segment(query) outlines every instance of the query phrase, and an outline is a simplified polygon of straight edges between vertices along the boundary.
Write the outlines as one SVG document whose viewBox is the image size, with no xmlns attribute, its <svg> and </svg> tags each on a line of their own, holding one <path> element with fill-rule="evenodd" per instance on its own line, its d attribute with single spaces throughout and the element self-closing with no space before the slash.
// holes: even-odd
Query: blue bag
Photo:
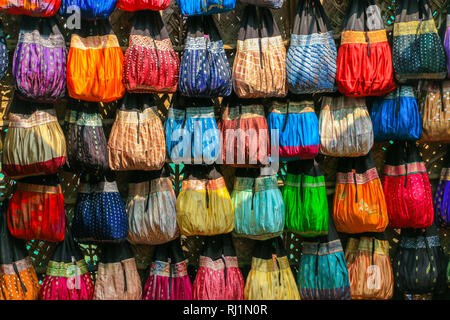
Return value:
<svg viewBox="0 0 450 320">
<path fill-rule="evenodd" d="M 62 0 L 61 5 L 59 11 L 59 15 L 66 17 L 70 16 L 75 13 L 73 11 L 68 9 L 73 6 L 80 8 L 81 17 L 84 19 L 107 19 L 114 10 L 116 6 L 116 0 Z"/>
<path fill-rule="evenodd" d="M 234 9 L 236 4 L 236 0 L 177 0 L 177 4 L 179 9 L 182 14 L 186 16 L 203 15 L 207 15 L 221 13 L 229 11 Z"/>
</svg>

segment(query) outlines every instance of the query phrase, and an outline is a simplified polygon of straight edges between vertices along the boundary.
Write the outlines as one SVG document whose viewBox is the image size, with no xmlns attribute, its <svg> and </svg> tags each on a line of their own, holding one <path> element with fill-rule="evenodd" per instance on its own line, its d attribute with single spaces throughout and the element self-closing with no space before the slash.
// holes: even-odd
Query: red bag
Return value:
<svg viewBox="0 0 450 320">
<path fill-rule="evenodd" d="M 396 88 L 393 78 L 393 67 L 391 50 L 387 38 L 387 33 L 384 27 L 384 23 L 381 17 L 380 10 L 374 0 L 354 0 L 350 6 L 345 19 L 343 32 L 341 34 L 341 44 L 338 52 L 336 81 L 339 91 L 346 96 L 358 97 L 369 96 L 378 96 L 387 94 Z"/>
<path fill-rule="evenodd" d="M 387 207 L 389 219 L 389 226 L 393 228 L 426 228 L 432 225 L 434 218 L 434 213 L 431 188 L 427 171 L 424 163 L 417 149 L 415 142 L 397 141 L 391 145 L 387 152 L 382 181 Z"/>
<path fill-rule="evenodd" d="M 131 11 L 149 10 L 153 10 L 157 11 L 164 10 L 170 6 L 171 1 L 169 0 L 118 0 L 117 2 L 117 6 L 120 10 Z"/>
<path fill-rule="evenodd" d="M 165 26 L 162 20 L 160 13 L 155 11 L 142 11 L 136 13 L 134 23 L 129 40 L 129 47 L 125 53 L 124 72 L 123 80 L 128 92 L 139 93 L 172 93 L 176 91 L 178 82 L 180 63 L 179 57 L 173 49 L 172 44 Z"/>
</svg>

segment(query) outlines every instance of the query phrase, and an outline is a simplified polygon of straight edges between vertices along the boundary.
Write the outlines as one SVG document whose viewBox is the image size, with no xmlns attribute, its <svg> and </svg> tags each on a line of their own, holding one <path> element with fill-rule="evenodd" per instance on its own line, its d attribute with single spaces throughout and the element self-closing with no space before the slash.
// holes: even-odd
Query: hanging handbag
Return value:
<svg viewBox="0 0 450 320">
<path fill-rule="evenodd" d="M 437 226 L 444 228 L 449 228 L 450 224 L 450 145 L 447 145 L 447 150 L 444 159 L 440 175 L 440 179 L 436 188 L 433 201 L 434 205 L 434 209 L 435 215 L 434 220 Z"/>
<path fill-rule="evenodd" d="M 170 5 L 171 4 L 171 0 L 117 0 L 117 8 L 121 10 L 130 11 L 152 10 L 159 11 L 167 9 Z"/>
<path fill-rule="evenodd" d="M 177 4 L 180 11 L 183 16 L 205 15 L 209 15 L 223 13 L 234 9 L 236 4 L 236 0 L 177 0 Z"/>
<path fill-rule="evenodd" d="M 183 54 L 181 58 L 179 82 L 179 91 L 182 95 L 196 98 L 200 97 L 211 98 L 229 96 L 232 91 L 232 86 L 231 71 L 222 40 L 212 16 L 196 17 L 189 17 L 186 23 L 188 27 L 186 40 Z"/>
<path fill-rule="evenodd" d="M 3 23 L 0 19 L 0 81 L 7 74 L 9 65 L 9 52 L 6 41 L 5 34 L 3 26 Z"/>
<path fill-rule="evenodd" d="M 438 33 L 433 16 L 432 10 L 427 0 L 400 0 L 397 5 L 393 33 L 393 60 L 396 79 L 401 82 L 417 79 L 445 79 L 447 75 L 445 51 Z"/>
<path fill-rule="evenodd" d="M 197 274 L 193 284 L 193 300 L 244 300 L 244 280 L 239 267 L 238 261 L 232 240 L 231 235 L 226 234 L 207 238 L 203 251 L 199 258 L 199 266 Z"/>
<path fill-rule="evenodd" d="M 3 201 L 0 205 L 0 300 L 38 300 L 39 296 L 39 282 L 30 257 L 26 248 L 25 241 L 13 237 L 8 229 L 7 216 L 8 201 Z"/>
<path fill-rule="evenodd" d="M 59 23 L 55 17 L 49 18 L 38 18 L 23 16 L 22 18 L 18 42 L 14 52 L 13 67 L 12 66 L 15 88 L 19 95 L 26 99 L 38 102 L 44 102 L 53 103 L 65 98 L 66 92 L 66 69 L 67 51 L 65 39 L 59 28 Z"/>
<path fill-rule="evenodd" d="M 59 15 L 63 17 L 69 17 L 76 12 L 80 13 L 81 18 L 86 19 L 107 19 L 111 15 L 115 8 L 116 4 L 116 0 L 104 0 L 100 1 L 94 0 L 61 0 L 61 6 L 59 10 Z"/>
<path fill-rule="evenodd" d="M 126 51 L 124 62 L 124 72 L 123 79 L 128 92 L 155 93 L 173 93 L 177 90 L 180 62 L 178 55 L 174 50 L 168 33 L 163 21 L 159 12 L 153 11 L 139 11 L 134 17 L 134 21 L 129 40 L 129 46 Z"/>
<path fill-rule="evenodd" d="M 325 12 L 319 0 L 302 0 L 298 4 L 291 36 L 290 48 L 287 53 L 286 64 L 288 86 L 290 91 L 296 94 L 303 94 L 329 92 L 337 91 L 335 85 L 337 52 L 333 32 Z"/>
<path fill-rule="evenodd" d="M 278 26 L 269 9 L 265 8 L 258 8 L 250 5 L 245 8 L 241 25 L 239 31 L 235 56 L 232 73 L 233 84 L 234 90 L 238 97 L 243 98 L 254 98 L 283 97 L 287 95 L 286 76 L 286 50 Z"/>
<path fill-rule="evenodd" d="M 25 15 L 37 17 L 48 17 L 53 16 L 57 13 L 59 9 L 61 4 L 61 0 L 2 0 L 0 3 L 0 10 L 12 15 Z"/>
<path fill-rule="evenodd" d="M 393 228 L 425 228 L 432 225 L 434 217 L 434 213 L 432 199 L 431 187 L 426 167 L 420 155 L 415 142 L 399 141 L 395 141 L 389 148 L 386 153 L 386 158 L 384 168 L 384 174 L 382 180 L 389 218 L 389 226 Z"/>
<path fill-rule="evenodd" d="M 69 96 L 75 99 L 97 102 L 111 102 L 122 98 L 125 92 L 125 88 L 122 83 L 123 73 L 123 65 L 124 57 L 117 38 L 113 31 L 107 19 L 103 20 L 81 20 L 82 28 L 74 31 L 71 38 L 71 46 L 69 52 L 67 63 L 67 87 Z"/>
</svg>

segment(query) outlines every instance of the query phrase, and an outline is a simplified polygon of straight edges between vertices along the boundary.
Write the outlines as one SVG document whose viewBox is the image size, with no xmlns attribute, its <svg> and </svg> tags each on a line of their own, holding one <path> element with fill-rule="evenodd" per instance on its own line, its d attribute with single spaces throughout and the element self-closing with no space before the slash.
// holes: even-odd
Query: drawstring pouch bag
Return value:
<svg viewBox="0 0 450 320">
<path fill-rule="evenodd" d="M 116 171 L 139 170 L 160 170 L 163 166 L 165 162 L 166 152 L 166 145 L 163 124 L 158 112 L 158 108 L 155 100 L 153 96 L 149 94 L 126 94 L 119 109 L 116 114 L 116 118 L 110 133 L 108 144 L 108 155 L 110 168 Z"/>
<path fill-rule="evenodd" d="M 80 184 L 77 190 L 78 192 L 72 223 L 73 234 L 77 241 L 84 243 L 97 242 L 116 242 L 126 239 L 128 227 L 128 219 L 124 204 L 120 196 L 117 185 L 112 173 L 108 172 L 106 176 L 100 178 L 99 181 L 92 181 L 95 179 L 83 176 Z"/>
<path fill-rule="evenodd" d="M 234 9 L 236 4 L 236 0 L 177 0 L 177 4 L 180 11 L 183 16 L 208 15 L 223 13 Z"/>
<path fill-rule="evenodd" d="M 246 237 L 251 239 L 262 240 L 280 236 L 283 231 L 285 223 L 285 207 L 282 194 L 279 188 L 277 176 L 270 168 L 256 169 L 238 168 L 234 174 L 235 178 L 233 192 L 232 190 L 231 198 L 235 212 L 235 227 L 234 231 L 235 235 Z"/>
<path fill-rule="evenodd" d="M 286 50 L 277 24 L 268 8 L 257 8 L 250 5 L 245 8 L 241 25 L 239 30 L 235 57 L 232 72 L 233 86 L 234 90 L 238 97 L 243 98 L 254 98 L 285 97 L 287 93 L 286 78 Z"/>
<path fill-rule="evenodd" d="M 89 266 L 86 262 L 78 244 L 74 240 L 71 233 L 70 227 L 66 225 L 65 237 L 64 241 L 58 244 L 47 266 L 47 270 L 40 289 L 40 300 L 92 300 L 94 289 L 94 284 L 91 278 Z"/>
<path fill-rule="evenodd" d="M 117 0 L 117 8 L 121 10 L 127 11 L 131 11 L 152 10 L 159 11 L 167 9 L 170 5 L 171 4 L 171 0 Z"/>
<path fill-rule="evenodd" d="M 377 233 L 367 233 L 354 236 L 348 239 L 345 251 L 345 256 L 348 266 L 348 270 L 351 289 L 351 298 L 355 300 L 388 300 L 392 298 L 394 289 L 394 277 L 389 254 L 389 243 L 383 231 Z"/>
<path fill-rule="evenodd" d="M 301 236 L 306 238 L 326 235 L 328 232 L 328 202 L 324 174 L 319 165 L 315 160 L 299 160 L 301 161 L 289 162 L 287 166 L 286 176 L 283 185 L 283 197 L 286 210 L 286 229 Z"/>
<path fill-rule="evenodd" d="M 232 91 L 231 69 L 224 48 L 223 42 L 212 16 L 187 17 L 187 36 L 183 53 L 180 63 L 180 70 L 178 90 L 182 95 L 197 98 L 212 98 L 229 96 Z"/>
<path fill-rule="evenodd" d="M 302 300 L 349 300 L 351 297 L 349 277 L 343 247 L 333 224 L 333 220 L 329 216 L 328 223 L 328 235 L 313 238 L 305 239 L 302 245 L 302 250 L 298 268 L 297 279 L 297 283 Z"/>
<path fill-rule="evenodd" d="M 400 0 L 397 4 L 396 12 L 393 30 L 393 61 L 396 79 L 401 82 L 418 79 L 445 79 L 447 75 L 446 60 L 445 52 L 434 21 L 432 10 L 427 0 Z"/>
<path fill-rule="evenodd" d="M 380 142 L 392 140 L 418 140 L 422 135 L 422 125 L 417 102 L 414 93 L 412 86 L 399 86 L 395 90 L 383 97 L 376 97 L 371 109 L 371 117 L 375 141 Z"/>
<path fill-rule="evenodd" d="M 107 149 L 107 143 L 105 135 L 101 116 L 99 112 L 97 103 L 93 103 L 85 102 L 84 104 L 74 101 L 70 101 L 69 107 L 66 112 L 65 123 L 66 128 L 67 154 L 67 165 L 72 171 L 96 174 L 100 174 L 109 170 L 108 154 Z"/>
<path fill-rule="evenodd" d="M 387 34 L 381 14 L 380 9 L 377 5 L 375 0 L 353 0 L 349 7 L 345 18 L 341 35 L 341 41 L 338 53 L 336 81 L 338 89 L 343 95 L 352 97 L 379 96 L 385 95 L 396 88 L 393 78 L 394 68 L 393 69 L 391 49 L 388 42 Z"/>
<path fill-rule="evenodd" d="M 125 88 L 122 83 L 123 75 L 123 68 L 124 56 L 118 40 L 111 27 L 107 19 L 103 20 L 81 20 L 81 29 L 76 29 L 72 35 L 67 64 L 67 88 L 70 97 L 81 100 L 96 102 L 111 102 L 122 98 L 125 92 Z"/>
<path fill-rule="evenodd" d="M 284 0 L 240 0 L 239 2 L 242 4 L 249 5 L 253 5 L 259 7 L 265 7 L 276 10 L 282 8 L 283 4 L 284 4 Z"/>
<path fill-rule="evenodd" d="M 178 237 L 179 233 L 176 220 L 176 197 L 168 165 L 167 163 L 161 171 L 151 171 L 148 173 L 140 171 L 134 171 L 129 175 L 128 196 L 126 206 L 128 217 L 128 241 L 132 244 L 156 245 L 168 242 Z"/>
<path fill-rule="evenodd" d="M 12 72 L 13 70 L 14 84 L 19 96 L 31 101 L 53 103 L 65 98 L 66 92 L 66 71 L 67 51 L 65 39 L 59 28 L 59 23 L 55 17 L 49 18 L 39 18 L 23 16 L 22 18 L 18 42 L 14 52 Z"/>
<path fill-rule="evenodd" d="M 165 244 L 157 245 L 153 254 L 153 260 L 150 266 L 149 274 L 143 292 L 143 300 L 193 300 L 193 289 L 191 281 L 188 274 L 187 267 L 188 260 L 184 257 L 179 238 Z"/>
<path fill-rule="evenodd" d="M 9 52 L 6 41 L 5 34 L 3 26 L 3 23 L 0 19 L 0 80 L 5 77 L 8 71 L 9 61 Z"/>
<path fill-rule="evenodd" d="M 64 198 L 59 180 L 56 174 L 54 175 L 30 177 L 21 179 L 17 182 L 16 190 L 9 202 L 7 211 L 8 217 L 8 226 L 12 235 L 16 238 L 27 240 L 39 240 L 53 242 L 60 242 L 64 240 L 66 219 L 64 204 Z"/>
<path fill-rule="evenodd" d="M 1 215 L 0 220 L 0 300 L 38 300 L 40 287 L 37 275 L 33 266 L 32 261 L 26 248 L 26 244 L 23 240 L 14 238 L 9 231 L 7 223 L 7 214 L 6 210 L 9 202 L 5 201 L 0 204 Z"/>
<path fill-rule="evenodd" d="M 269 164 L 270 147 L 269 132 L 263 104 L 261 100 L 246 99 L 239 100 L 234 97 L 226 102 L 222 102 L 225 106 L 222 110 L 222 116 L 218 123 L 218 129 L 221 133 L 223 154 L 223 164 L 238 167 L 260 167 Z"/>
<path fill-rule="evenodd" d="M 294 101 L 274 100 L 269 103 L 269 113 L 267 120 L 270 136 L 271 149 L 276 149 L 278 145 L 279 159 L 283 161 L 314 159 L 319 151 L 320 140 L 319 131 L 319 121 L 316 114 L 313 101 Z M 275 155 L 271 154 L 273 159 Z"/>
<path fill-rule="evenodd" d="M 386 228 L 389 222 L 385 196 L 381 182 L 371 154 L 356 158 L 340 158 L 338 163 L 337 180 L 334 198 L 333 213 L 334 221 L 338 232 L 350 233 L 379 232 L 383 232 Z"/>
<path fill-rule="evenodd" d="M 138 273 L 134 256 L 129 244 L 126 242 L 105 244 L 101 245 L 101 252 L 98 267 L 97 277 L 95 283 L 93 300 L 142 300 L 142 286 L 140 277 Z"/>
<path fill-rule="evenodd" d="M 281 237 L 256 242 L 253 252 L 251 268 L 246 280 L 244 291 L 244 300 L 300 300 L 299 292 L 288 260 L 286 251 Z"/>
<path fill-rule="evenodd" d="M 434 218 L 434 211 L 433 207 L 431 187 L 426 167 L 420 155 L 415 142 L 396 141 L 387 150 L 384 168 L 384 174 L 382 180 L 389 218 L 389 226 L 393 228 L 425 228 L 432 225 Z"/>
<path fill-rule="evenodd" d="M 223 177 L 219 171 L 213 166 L 185 165 L 183 169 L 183 179 L 181 189 L 176 202 L 177 222 L 182 235 L 191 236 L 200 235 L 209 236 L 228 233 L 232 232 L 234 228 L 234 208 Z"/>
<path fill-rule="evenodd" d="M 18 179 L 23 177 L 56 173 L 66 162 L 66 142 L 63 131 L 58 121 L 56 112 L 52 104 L 38 104 L 14 98 L 9 116 L 8 129 L 6 133 L 3 145 L 2 166 L 3 173 L 7 176 Z"/>
<path fill-rule="evenodd" d="M 445 254 L 441 246 L 437 229 L 434 224 L 430 227 L 425 229 L 402 229 L 400 235 L 400 239 L 398 243 L 397 250 L 393 258 L 393 262 L 396 288 L 401 296 L 406 300 L 429 300 L 436 298 L 446 290 L 446 273 L 448 258 Z"/>
<path fill-rule="evenodd" d="M 167 156 L 172 162 L 178 164 L 182 163 L 187 164 L 212 164 L 222 156 L 220 146 L 220 132 L 215 117 L 213 100 L 209 99 L 190 101 L 192 107 L 184 107 L 185 103 L 178 103 L 178 97 L 175 95 L 172 99 L 172 104 L 168 112 L 168 116 L 164 125 L 164 129 L 166 134 Z"/>
<path fill-rule="evenodd" d="M 203 251 L 199 258 L 199 268 L 193 284 L 193 300 L 244 300 L 244 279 L 238 265 L 238 261 L 231 236 L 227 234 L 207 238 Z"/>
<path fill-rule="evenodd" d="M 167 30 L 159 12 L 158 11 L 143 11 L 137 12 L 134 18 L 134 22 L 129 39 L 129 46 L 125 52 L 123 81 L 128 92 L 155 93 L 173 93 L 177 90 L 180 62 L 178 55 L 174 50 Z"/>
<path fill-rule="evenodd" d="M 7 13 L 11 15 L 24 15 L 38 17 L 50 17 L 55 15 L 58 11 L 61 5 L 61 0 L 2 0 L 0 3 L 0 10 Z"/>
<path fill-rule="evenodd" d="M 290 48 L 287 53 L 286 65 L 288 86 L 290 91 L 296 94 L 304 94 L 328 92 L 332 92 L 336 91 L 335 81 L 337 53 L 333 31 L 323 8 L 319 0 L 301 0 L 298 5 L 291 36 Z"/>
<path fill-rule="evenodd" d="M 80 12 L 81 18 L 86 19 L 108 19 L 108 18 L 114 10 L 116 5 L 116 0 L 104 0 L 100 1 L 92 0 L 61 0 L 61 6 L 59 10 L 59 15 L 66 18 L 71 16 L 76 12 Z"/>
<path fill-rule="evenodd" d="M 339 157 L 357 157 L 366 155 L 372 148 L 374 141 L 372 122 L 364 98 L 353 98 L 341 96 L 337 97 L 324 97 L 319 119 L 320 147 L 320 153 L 330 156 Z"/>
<path fill-rule="evenodd" d="M 447 145 L 447 149 L 440 175 L 440 177 L 434 196 L 434 210 L 435 214 L 434 221 L 439 227 L 446 228 L 450 228 L 450 145 Z"/>
<path fill-rule="evenodd" d="M 431 81 L 422 82 L 419 86 L 421 94 L 420 103 L 420 108 L 423 131 L 421 142 L 437 142 L 450 143 L 450 81 L 441 81 L 443 82 Z"/>
</svg>

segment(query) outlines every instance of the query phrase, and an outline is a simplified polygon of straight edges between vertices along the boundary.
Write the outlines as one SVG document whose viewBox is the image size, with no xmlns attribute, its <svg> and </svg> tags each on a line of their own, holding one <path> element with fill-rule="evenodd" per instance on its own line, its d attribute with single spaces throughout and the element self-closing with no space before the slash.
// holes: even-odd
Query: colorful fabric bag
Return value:
<svg viewBox="0 0 450 320">
<path fill-rule="evenodd" d="M 399 86 L 395 90 L 383 97 L 376 97 L 371 109 L 371 117 L 373 128 L 375 141 L 380 142 L 392 140 L 418 140 L 422 135 L 422 129 L 421 118 L 416 100 L 412 86 Z"/>
<path fill-rule="evenodd" d="M 196 98 L 201 97 L 212 98 L 229 96 L 232 91 L 231 69 L 224 48 L 223 42 L 221 38 L 212 16 L 196 17 L 189 17 L 186 22 L 188 27 L 187 36 L 183 54 L 181 58 L 179 82 L 179 91 L 182 95 Z"/>
<path fill-rule="evenodd" d="M 332 218 L 329 216 L 327 230 L 328 228 L 328 235 L 307 239 L 302 243 L 302 252 L 298 267 L 297 280 L 300 296 L 302 300 L 349 300 L 351 297 L 349 277 L 346 262 L 342 245 L 334 226 Z"/>
<path fill-rule="evenodd" d="M 278 185 L 278 180 L 276 174 L 270 170 L 260 169 L 252 169 L 240 168 L 235 171 L 235 180 L 231 198 L 235 212 L 235 226 L 234 233 L 240 236 L 258 240 L 281 236 L 285 223 L 285 207 L 282 195 Z"/>
<path fill-rule="evenodd" d="M 301 0 L 298 5 L 291 36 L 290 48 L 287 53 L 286 65 L 288 86 L 290 91 L 296 94 L 305 94 L 337 91 L 335 85 L 337 52 L 334 37 L 333 31 L 323 8 L 319 0 Z"/>
<path fill-rule="evenodd" d="M 122 98 L 125 92 L 125 88 L 122 83 L 123 75 L 123 66 L 124 56 L 118 40 L 111 27 L 107 19 L 103 20 L 82 20 L 81 24 L 82 28 L 74 31 L 71 38 L 71 46 L 69 52 L 67 64 L 67 87 L 69 96 L 75 99 L 97 102 L 111 102 Z"/>
<path fill-rule="evenodd" d="M 5 34 L 3 26 L 3 23 L 0 19 L 0 81 L 6 75 L 8 71 L 9 61 L 9 52 L 6 41 Z"/>
<path fill-rule="evenodd" d="M 299 160 L 301 161 L 288 162 L 286 176 L 283 186 L 283 197 L 286 210 L 286 229 L 307 238 L 326 235 L 328 231 L 328 202 L 326 190 L 324 174 L 318 164 L 315 160 Z"/>
<path fill-rule="evenodd" d="M 325 155 L 339 157 L 357 157 L 366 155 L 371 149 L 374 142 L 372 122 L 364 98 L 352 98 L 341 96 L 337 97 L 324 97 L 319 119 L 320 147 L 320 152 Z"/>
<path fill-rule="evenodd" d="M 246 280 L 244 291 L 244 300 L 300 300 L 300 296 L 287 256 L 281 236 L 267 240 L 256 242 L 253 253 L 251 268 Z"/>
<path fill-rule="evenodd" d="M 379 232 L 383 232 L 386 228 L 389 222 L 385 196 L 381 182 L 371 154 L 356 158 L 340 158 L 338 164 L 336 189 L 334 198 L 333 215 L 334 221 L 338 232 L 350 233 Z"/>
<path fill-rule="evenodd" d="M 234 210 L 232 202 L 223 177 L 219 171 L 213 166 L 185 165 L 183 169 L 184 173 L 181 190 L 176 201 L 177 220 L 178 226 L 182 234 L 186 236 L 203 235 L 211 236 L 220 234 L 229 233 L 234 230 Z"/>
<path fill-rule="evenodd" d="M 436 226 L 434 225 L 426 229 L 402 229 L 400 235 L 400 240 L 398 244 L 397 250 L 393 258 L 393 262 L 396 288 L 401 295 L 407 300 L 416 299 L 429 299 L 443 293 L 446 288 L 446 272 L 448 260 L 444 253 L 440 243 Z"/>
<path fill-rule="evenodd" d="M 16 190 L 9 202 L 7 211 L 8 215 L 8 226 L 12 235 L 16 238 L 27 240 L 39 240 L 53 242 L 60 242 L 64 240 L 66 219 L 64 204 L 64 198 L 59 180 L 56 174 L 54 175 L 40 176 L 24 178 L 18 181 Z"/>
<path fill-rule="evenodd" d="M 264 107 L 261 100 L 246 99 L 238 100 L 233 98 L 226 102 L 223 102 L 225 106 L 222 110 L 222 116 L 218 123 L 218 129 L 221 133 L 223 154 L 222 163 L 228 165 L 238 167 L 260 167 L 269 164 L 270 146 L 268 125 L 266 120 Z"/>
<path fill-rule="evenodd" d="M 437 82 L 433 81 L 428 81 L 422 84 L 424 85 L 418 87 L 421 89 L 420 108 L 422 121 L 423 133 L 422 142 L 439 142 L 450 143 L 450 81 Z"/>
<path fill-rule="evenodd" d="M 101 248 L 101 253 L 98 265 L 97 277 L 95 282 L 94 295 L 93 300 L 142 300 L 142 289 L 141 280 L 136 265 L 135 258 L 130 246 L 127 242 L 121 242 L 119 243 L 113 243 L 103 244 Z"/>
<path fill-rule="evenodd" d="M 3 158 L 2 169 L 4 174 L 12 178 L 20 178 L 28 176 L 51 174 L 55 173 L 63 166 L 66 161 L 66 142 L 63 131 L 58 122 L 56 112 L 52 105 L 46 104 L 40 105 L 14 98 L 9 116 L 9 122 L 3 145 Z"/>
<path fill-rule="evenodd" d="M 438 33 L 433 16 L 432 10 L 427 0 L 400 0 L 397 4 L 393 33 L 393 60 L 396 79 L 401 82 L 416 79 L 445 79 L 447 75 L 445 51 Z"/>
<path fill-rule="evenodd" d="M 144 289 L 143 296 L 143 300 L 193 300 L 193 287 L 187 271 L 187 265 L 188 261 L 185 257 L 180 243 L 180 239 L 176 239 L 168 243 L 156 246 L 154 253 L 147 280 Z"/>
<path fill-rule="evenodd" d="M 311 159 L 315 158 L 319 151 L 320 140 L 319 131 L 319 121 L 315 112 L 313 101 L 303 101 L 299 102 L 289 101 L 287 102 L 274 100 L 269 104 L 269 113 L 267 121 L 270 134 L 271 152 L 276 151 L 276 145 L 278 149 L 280 160 L 285 161 L 303 159 Z M 275 155 L 271 154 L 273 160 Z"/>
<path fill-rule="evenodd" d="M 376 96 L 385 95 L 396 88 L 393 78 L 394 68 L 393 69 L 391 49 L 388 42 L 386 31 L 379 7 L 377 5 L 375 0 L 353 0 L 346 13 L 337 60 L 337 69 L 336 80 L 338 89 L 343 95 L 353 97 Z"/>
<path fill-rule="evenodd" d="M 284 0 L 240 0 L 240 3 L 247 5 L 253 5 L 259 7 L 266 7 L 271 9 L 275 9 L 275 10 L 279 9 L 283 6 L 284 2 Z"/>
<path fill-rule="evenodd" d="M 92 0 L 61 0 L 61 6 L 59 10 L 59 15 L 64 17 L 68 17 L 75 13 L 73 7 L 77 7 L 81 15 L 81 18 L 86 19 L 108 19 L 108 18 L 114 10 L 116 5 L 116 0 L 104 0 L 100 1 Z"/>
<path fill-rule="evenodd" d="M 25 15 L 39 17 L 49 17 L 55 15 L 58 11 L 61 4 L 61 0 L 0 0 L 0 10 L 12 15 Z"/>
<path fill-rule="evenodd" d="M 183 16 L 205 15 L 209 15 L 214 14 L 223 13 L 234 9 L 236 4 L 236 0 L 177 0 L 177 4 L 180 11 Z"/>
<path fill-rule="evenodd" d="M 161 171 L 151 171 L 148 173 L 140 171 L 136 171 L 129 175 L 128 196 L 126 207 L 128 215 L 128 241 L 132 244 L 138 244 L 155 245 L 165 243 L 175 239 L 179 236 L 179 232 L 176 220 L 176 197 L 172 181 L 170 177 L 169 167 L 167 163 Z"/>
<path fill-rule="evenodd" d="M 129 46 L 126 51 L 125 55 L 123 80 L 128 92 L 155 93 L 174 93 L 177 89 L 180 65 L 180 60 L 172 45 L 169 35 L 159 12 L 149 10 L 137 12 L 134 18 L 134 22 L 129 39 Z"/>
<path fill-rule="evenodd" d="M 171 4 L 171 0 L 117 0 L 117 8 L 121 10 L 130 11 L 152 10 L 159 11 L 167 9 L 170 5 Z"/>
<path fill-rule="evenodd" d="M 52 257 L 47 266 L 47 270 L 40 289 L 40 300 L 92 300 L 94 289 L 94 285 L 89 272 L 89 267 L 86 262 L 78 244 L 74 240 L 71 233 L 70 227 L 66 226 L 65 236 L 64 241 L 57 245 Z"/>
<path fill-rule="evenodd" d="M 193 284 L 193 300 L 244 300 L 244 279 L 238 265 L 238 261 L 230 234 L 207 237 L 205 246 L 202 253 L 199 258 L 199 268 Z"/>
<path fill-rule="evenodd" d="M 120 241 L 126 239 L 128 227 L 128 219 L 124 204 L 120 196 L 114 176 L 110 172 L 106 176 L 102 177 L 97 181 L 93 182 L 94 179 L 90 179 L 83 176 L 80 184 L 77 190 L 78 193 L 72 223 L 73 236 L 80 242 L 103 242 Z"/>
<path fill-rule="evenodd" d="M 277 24 L 268 8 L 258 8 L 250 5 L 245 8 L 238 36 L 236 52 L 232 72 L 233 86 L 234 90 L 238 97 L 243 98 L 256 98 L 283 97 L 287 95 L 286 76 L 286 50 Z M 257 14 L 258 9 L 259 19 Z"/>
<path fill-rule="evenodd" d="M 0 227 L 0 300 L 38 300 L 40 285 L 30 257 L 26 248 L 25 241 L 13 237 L 8 229 L 7 222 L 7 215 L 8 201 L 0 203 L 1 208 Z"/>
<path fill-rule="evenodd" d="M 361 300 L 387 300 L 392 298 L 394 289 L 394 277 L 389 255 L 389 243 L 383 231 L 370 234 L 364 234 L 349 238 L 345 250 L 345 256 L 348 266 L 348 270 L 351 289 L 351 295 L 352 299 Z"/>
<path fill-rule="evenodd" d="M 67 51 L 65 39 L 59 28 L 59 23 L 55 17 L 45 19 L 24 16 L 22 18 L 18 43 L 14 52 L 13 65 L 13 74 L 15 87 L 19 95 L 26 99 L 38 102 L 46 102 L 53 103 L 65 98 L 66 92 L 66 71 Z"/>
<path fill-rule="evenodd" d="M 397 141 L 392 144 L 387 151 L 384 169 L 384 174 L 382 180 L 389 218 L 389 226 L 393 228 L 424 228 L 429 227 L 433 223 L 434 215 L 431 187 L 426 167 L 420 155 L 415 142 Z"/>
<path fill-rule="evenodd" d="M 450 227 L 450 145 L 447 145 L 447 150 L 446 154 L 444 158 L 443 165 L 441 170 L 439 182 L 436 188 L 434 196 L 434 210 L 435 214 L 434 221 L 439 227 L 448 228 Z"/>
<path fill-rule="evenodd" d="M 101 116 L 99 112 L 97 103 L 92 103 L 86 102 L 82 104 L 75 101 L 71 101 L 67 110 L 65 119 L 67 148 L 67 164 L 69 168 L 75 172 L 83 172 L 87 173 L 100 174 L 109 170 L 108 154 L 107 149 L 107 143 L 103 127 Z"/>
</svg>

